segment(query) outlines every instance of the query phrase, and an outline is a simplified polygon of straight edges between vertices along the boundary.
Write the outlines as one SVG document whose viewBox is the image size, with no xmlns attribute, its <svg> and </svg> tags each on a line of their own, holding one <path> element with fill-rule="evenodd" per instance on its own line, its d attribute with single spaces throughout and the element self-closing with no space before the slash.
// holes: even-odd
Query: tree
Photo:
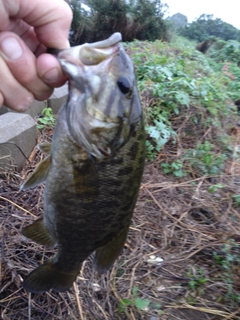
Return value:
<svg viewBox="0 0 240 320">
<path fill-rule="evenodd" d="M 73 13 L 73 18 L 71 26 L 69 38 L 70 40 L 70 44 L 73 45 L 79 44 L 79 39 L 81 39 L 81 43 L 83 43 L 87 42 L 87 34 L 91 31 L 92 27 L 92 20 L 90 16 L 89 12 L 82 7 L 82 1 L 80 0 L 67 0 L 67 1 L 71 8 Z"/>
<path fill-rule="evenodd" d="M 184 27 L 179 30 L 179 33 L 183 36 L 196 41 L 201 42 L 205 40 L 211 36 L 217 37 L 227 41 L 231 39 L 234 40 L 240 40 L 240 31 L 231 25 L 225 22 L 218 18 L 213 19 L 213 15 L 202 14 L 200 17 L 191 23 L 188 24 Z"/>
<path fill-rule="evenodd" d="M 123 41 L 131 41 L 135 39 L 153 41 L 157 39 L 168 40 L 168 26 L 166 22 L 163 18 L 165 5 L 161 5 L 161 0 L 100 0 L 85 0 L 84 4 L 88 5 L 89 9 L 87 12 L 82 6 L 82 1 L 78 0 L 68 0 L 73 12 L 73 19 L 70 36 L 71 44 L 76 45 L 81 43 L 98 41 L 108 37 L 115 32 L 122 32 Z"/>
</svg>

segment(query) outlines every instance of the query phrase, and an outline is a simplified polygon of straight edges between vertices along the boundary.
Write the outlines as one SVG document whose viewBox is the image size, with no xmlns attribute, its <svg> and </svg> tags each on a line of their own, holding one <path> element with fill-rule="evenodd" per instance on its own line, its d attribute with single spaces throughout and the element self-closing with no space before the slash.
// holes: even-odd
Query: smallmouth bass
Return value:
<svg viewBox="0 0 240 320">
<path fill-rule="evenodd" d="M 57 245 L 57 252 L 55 256 L 31 272 L 24 280 L 23 286 L 27 291 L 37 293 L 51 290 L 64 291 L 70 288 L 78 275 L 83 261 L 95 250 L 94 265 L 99 273 L 103 273 L 111 267 L 123 248 L 138 194 L 145 161 L 145 140 L 142 111 L 138 95 L 132 62 L 121 45 L 121 33 L 115 33 L 108 39 L 94 43 L 81 45 L 60 51 L 57 56 L 64 71 L 69 76 L 69 94 L 67 102 L 61 108 L 58 115 L 51 146 L 46 144 L 40 145 L 40 149 L 50 154 L 38 166 L 28 180 L 20 187 L 24 191 L 45 181 L 44 198 L 44 216 L 22 230 L 24 235 L 42 245 L 51 246 Z"/>
</svg>

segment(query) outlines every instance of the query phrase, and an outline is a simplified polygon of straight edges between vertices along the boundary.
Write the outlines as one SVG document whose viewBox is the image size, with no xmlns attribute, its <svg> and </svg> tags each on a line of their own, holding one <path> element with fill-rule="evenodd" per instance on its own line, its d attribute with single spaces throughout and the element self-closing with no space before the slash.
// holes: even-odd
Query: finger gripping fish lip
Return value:
<svg viewBox="0 0 240 320">
<path fill-rule="evenodd" d="M 59 61 L 66 73 L 68 73 L 68 68 L 66 67 L 70 64 L 81 67 L 83 69 L 88 67 L 86 66 L 93 66 L 98 65 L 103 62 L 112 58 L 113 55 L 118 53 L 120 46 L 119 42 L 121 41 L 121 33 L 115 33 L 109 38 L 105 40 L 90 44 L 88 43 L 63 50 L 60 51 L 57 56 Z"/>
</svg>

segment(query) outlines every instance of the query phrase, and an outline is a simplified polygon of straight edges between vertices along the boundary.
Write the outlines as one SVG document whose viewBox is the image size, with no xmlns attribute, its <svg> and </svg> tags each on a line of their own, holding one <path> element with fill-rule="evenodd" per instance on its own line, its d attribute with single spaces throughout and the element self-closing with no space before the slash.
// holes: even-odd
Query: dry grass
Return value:
<svg viewBox="0 0 240 320">
<path fill-rule="evenodd" d="M 239 193 L 240 183 L 240 163 L 236 159 L 229 161 L 228 167 L 221 176 L 177 180 L 160 173 L 158 161 L 146 166 L 142 184 L 128 239 L 122 254 L 110 272 L 100 277 L 93 269 L 91 257 L 85 262 L 74 286 L 66 293 L 49 292 L 42 294 L 29 294 L 21 288 L 22 280 L 29 272 L 53 254 L 55 250 L 48 250 L 41 246 L 32 242 L 21 235 L 21 229 L 43 213 L 43 185 L 27 192 L 19 192 L 19 186 L 29 172 L 44 157 L 36 148 L 30 158 L 32 166 L 26 165 L 21 175 L 11 171 L 0 176 L 0 228 L 1 250 L 0 277 L 1 281 L 0 298 L 0 317 L 4 320 L 29 319 L 97 319 L 102 320 L 127 319 L 131 320 L 144 319 L 150 320 L 179 319 L 240 319 L 239 301 L 240 297 L 240 263 L 233 260 L 240 256 L 240 211 L 230 196 L 234 193 Z M 222 183 L 225 187 L 209 194 L 208 188 L 212 183 Z M 142 311 L 135 300 L 148 301 L 148 306 Z M 167 146 L 158 157 L 168 157 Z M 164 263 L 154 263 L 154 256 L 162 258 Z M 125 303 L 129 304 L 119 312 L 119 306 Z M 235 143 L 240 144 L 237 130 Z M 222 264 L 217 263 L 214 254 L 219 258 Z M 46 139 L 45 135 L 39 139 Z"/>
<path fill-rule="evenodd" d="M 228 161 L 221 175 L 212 177 L 201 175 L 189 166 L 189 176 L 178 180 L 172 176 L 163 175 L 160 169 L 160 162 L 169 162 L 179 158 L 186 149 L 206 139 L 213 140 L 217 134 L 212 127 L 205 131 L 203 127 L 189 126 L 189 120 L 195 112 L 193 107 L 171 121 L 178 134 L 177 145 L 167 144 L 152 165 L 147 163 L 134 216 L 130 230 L 128 240 L 121 255 L 110 272 L 100 277 L 92 268 L 92 256 L 85 262 L 74 286 L 66 293 L 49 292 L 42 294 L 29 294 L 21 288 L 22 279 L 39 264 L 53 255 L 55 250 L 50 250 L 30 241 L 21 235 L 22 228 L 32 222 L 35 218 L 43 213 L 43 185 L 26 192 L 20 192 L 19 187 L 36 165 L 43 159 L 44 155 L 35 148 L 29 159 L 31 164 L 27 164 L 20 174 L 10 170 L 0 175 L 0 231 L 1 249 L 0 272 L 0 319 L 6 320 L 23 319 L 91 319 L 108 320 L 123 319 L 133 320 L 142 319 L 150 320 L 181 319 L 240 319 L 240 209 L 232 195 L 240 193 L 240 160 L 236 153 Z M 239 150 L 240 142 L 240 128 L 233 125 L 231 131 L 233 150 Z M 51 139 L 52 132 L 45 130 L 39 137 L 39 141 Z M 218 183 L 225 186 L 209 193 L 209 187 Z M 144 106 L 149 105 L 151 96 L 141 96 Z M 148 303 L 144 311 L 139 307 L 139 301 Z M 163 258 L 163 263 L 157 262 L 154 258 Z"/>
</svg>

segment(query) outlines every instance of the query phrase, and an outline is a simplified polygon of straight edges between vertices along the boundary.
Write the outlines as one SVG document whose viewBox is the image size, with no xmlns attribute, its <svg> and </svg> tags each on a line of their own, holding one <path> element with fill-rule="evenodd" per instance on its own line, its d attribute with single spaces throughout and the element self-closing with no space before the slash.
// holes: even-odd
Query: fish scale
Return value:
<svg viewBox="0 0 240 320">
<path fill-rule="evenodd" d="M 58 53 L 58 58 L 65 72 L 69 77 L 69 95 L 67 103 L 60 110 L 57 119 L 51 148 L 44 144 L 43 149 L 50 150 L 47 158 L 36 169 L 30 178 L 20 187 L 25 190 L 45 180 L 44 199 L 44 216 L 23 230 L 23 234 L 33 240 L 43 245 L 50 246 L 57 243 L 57 252 L 55 256 L 31 272 L 25 279 L 23 283 L 24 288 L 30 292 L 43 292 L 52 289 L 59 291 L 65 291 L 71 287 L 77 276 L 84 260 L 95 251 L 94 265 L 99 273 L 107 271 L 112 265 L 120 253 L 125 242 L 138 194 L 145 160 L 145 141 L 142 112 L 139 100 L 132 63 L 120 43 L 121 37 L 119 33 L 115 33 L 108 39 L 101 42 L 79 46 L 64 50 Z"/>
</svg>

